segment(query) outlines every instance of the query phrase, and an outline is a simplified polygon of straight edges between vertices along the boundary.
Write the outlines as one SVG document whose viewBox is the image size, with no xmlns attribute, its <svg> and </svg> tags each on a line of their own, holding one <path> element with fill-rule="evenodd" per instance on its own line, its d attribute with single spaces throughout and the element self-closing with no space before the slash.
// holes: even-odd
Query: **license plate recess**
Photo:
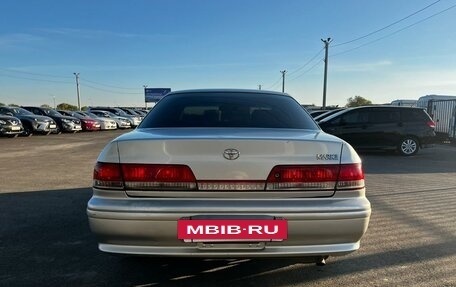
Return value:
<svg viewBox="0 0 456 287">
<path fill-rule="evenodd" d="M 261 242 L 282 241 L 287 239 L 288 233 L 288 223 L 286 219 L 280 217 L 268 216 L 214 216 L 198 215 L 179 219 L 177 223 L 177 231 L 178 239 L 188 242 L 218 243 L 227 242 L 239 243 L 244 242 Z M 253 248 L 251 244 L 246 246 L 247 249 Z M 204 249 L 213 247 L 209 246 L 204 246 Z M 260 245 L 256 248 L 262 248 Z M 202 244 L 200 247 L 203 248 Z"/>
</svg>

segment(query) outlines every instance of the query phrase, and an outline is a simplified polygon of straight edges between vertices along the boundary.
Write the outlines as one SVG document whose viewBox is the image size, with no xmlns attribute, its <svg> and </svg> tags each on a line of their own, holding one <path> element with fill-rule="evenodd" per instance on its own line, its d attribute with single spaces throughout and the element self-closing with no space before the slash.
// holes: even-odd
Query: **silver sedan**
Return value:
<svg viewBox="0 0 456 287">
<path fill-rule="evenodd" d="M 366 197 L 364 177 L 360 158 L 349 144 L 338 138 L 323 132 L 297 102 L 290 95 L 272 92 L 245 90 L 190 90 L 170 93 L 162 99 L 146 117 L 136 130 L 118 137 L 106 146 L 99 156 L 94 170 L 93 195 L 88 203 L 87 212 L 91 229 L 97 235 L 100 250 L 112 253 L 164 256 L 219 258 L 252 257 L 301 257 L 314 258 L 321 265 L 328 256 L 346 254 L 359 249 L 361 239 L 367 228 L 371 212 L 370 203 Z"/>
</svg>

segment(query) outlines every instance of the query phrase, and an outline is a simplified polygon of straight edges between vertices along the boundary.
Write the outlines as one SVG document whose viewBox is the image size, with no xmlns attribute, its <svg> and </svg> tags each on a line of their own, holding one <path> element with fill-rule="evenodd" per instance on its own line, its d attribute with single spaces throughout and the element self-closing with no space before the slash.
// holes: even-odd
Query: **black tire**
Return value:
<svg viewBox="0 0 456 287">
<path fill-rule="evenodd" d="M 414 137 L 405 137 L 403 138 L 402 138 L 398 146 L 398 152 L 403 156 L 411 156 L 417 154 L 420 148 L 420 145 L 418 140 Z"/>
<path fill-rule="evenodd" d="M 24 130 L 22 134 L 22 136 L 29 137 L 31 137 L 33 134 L 33 128 L 32 130 L 29 126 L 25 125 L 24 126 Z"/>
</svg>

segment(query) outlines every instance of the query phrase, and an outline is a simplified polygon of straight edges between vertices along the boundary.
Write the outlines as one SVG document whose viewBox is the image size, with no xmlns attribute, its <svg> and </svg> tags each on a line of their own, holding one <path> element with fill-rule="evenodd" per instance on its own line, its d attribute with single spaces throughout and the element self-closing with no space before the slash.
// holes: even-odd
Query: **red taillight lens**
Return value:
<svg viewBox="0 0 456 287">
<path fill-rule="evenodd" d="M 268 182 L 306 182 L 311 181 L 315 182 L 336 181 L 339 169 L 338 165 L 319 166 L 315 165 L 316 166 L 276 166 L 271 172 L 268 178 Z"/>
<path fill-rule="evenodd" d="M 349 164 L 341 165 L 339 176 L 338 178 L 337 189 L 347 189 L 360 188 L 364 187 L 364 173 L 362 167 L 363 166 L 359 163 L 360 164 Z"/>
<path fill-rule="evenodd" d="M 184 165 L 158 165 L 136 164 L 122 164 L 122 171 L 126 182 L 127 181 L 151 181 L 174 182 L 179 181 L 183 182 L 188 181 L 195 181 L 195 177 L 189 167 Z"/>
<path fill-rule="evenodd" d="M 191 190 L 196 189 L 196 180 L 190 168 L 184 165 L 165 165 L 143 164 L 125 164 L 103 163 L 96 163 L 94 171 L 94 187 L 109 189 L 120 189 L 124 188 L 128 190 L 134 189 L 141 190 Z"/>
<path fill-rule="evenodd" d="M 275 166 L 268 177 L 266 189 L 271 190 L 325 190 L 344 189 L 364 187 L 364 175 L 360 164 L 350 164 L 346 165 L 319 165 L 297 166 Z"/>
<path fill-rule="evenodd" d="M 120 164 L 112 163 L 105 163 L 99 162 L 94 166 L 93 179 L 93 185 L 94 187 L 114 189 L 119 189 L 123 188 L 123 181 L 121 173 L 121 169 Z"/>
<path fill-rule="evenodd" d="M 433 121 L 428 121 L 427 124 L 429 127 L 434 129 L 435 127 L 435 122 Z"/>
<path fill-rule="evenodd" d="M 184 165 L 165 165 L 143 164 L 122 164 L 122 171 L 125 183 L 127 189 L 167 190 L 196 189 L 196 180 L 190 168 Z"/>
</svg>

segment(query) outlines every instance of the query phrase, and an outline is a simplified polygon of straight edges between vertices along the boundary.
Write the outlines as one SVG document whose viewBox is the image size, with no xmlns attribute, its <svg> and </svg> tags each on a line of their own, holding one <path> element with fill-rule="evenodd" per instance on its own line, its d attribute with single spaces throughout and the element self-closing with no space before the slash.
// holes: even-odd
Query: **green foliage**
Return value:
<svg viewBox="0 0 456 287">
<path fill-rule="evenodd" d="M 360 96 L 353 96 L 355 97 L 350 97 L 347 101 L 346 107 L 354 107 L 370 105 L 373 103 L 371 101 Z"/>
<path fill-rule="evenodd" d="M 61 103 L 57 105 L 57 109 L 59 110 L 63 110 L 76 111 L 78 110 L 78 107 L 70 104 L 65 103 Z"/>
<path fill-rule="evenodd" d="M 12 103 L 10 104 L 9 105 L 9 106 L 14 107 L 21 107 L 19 105 Z"/>
<path fill-rule="evenodd" d="M 46 108 L 53 108 L 49 105 L 47 104 L 43 104 L 39 107 Z"/>
<path fill-rule="evenodd" d="M 89 107 L 88 106 L 84 106 L 82 107 L 81 108 L 82 111 L 87 111 Z"/>
<path fill-rule="evenodd" d="M 0 106 L 5 106 L 5 104 L 0 102 Z"/>
</svg>

